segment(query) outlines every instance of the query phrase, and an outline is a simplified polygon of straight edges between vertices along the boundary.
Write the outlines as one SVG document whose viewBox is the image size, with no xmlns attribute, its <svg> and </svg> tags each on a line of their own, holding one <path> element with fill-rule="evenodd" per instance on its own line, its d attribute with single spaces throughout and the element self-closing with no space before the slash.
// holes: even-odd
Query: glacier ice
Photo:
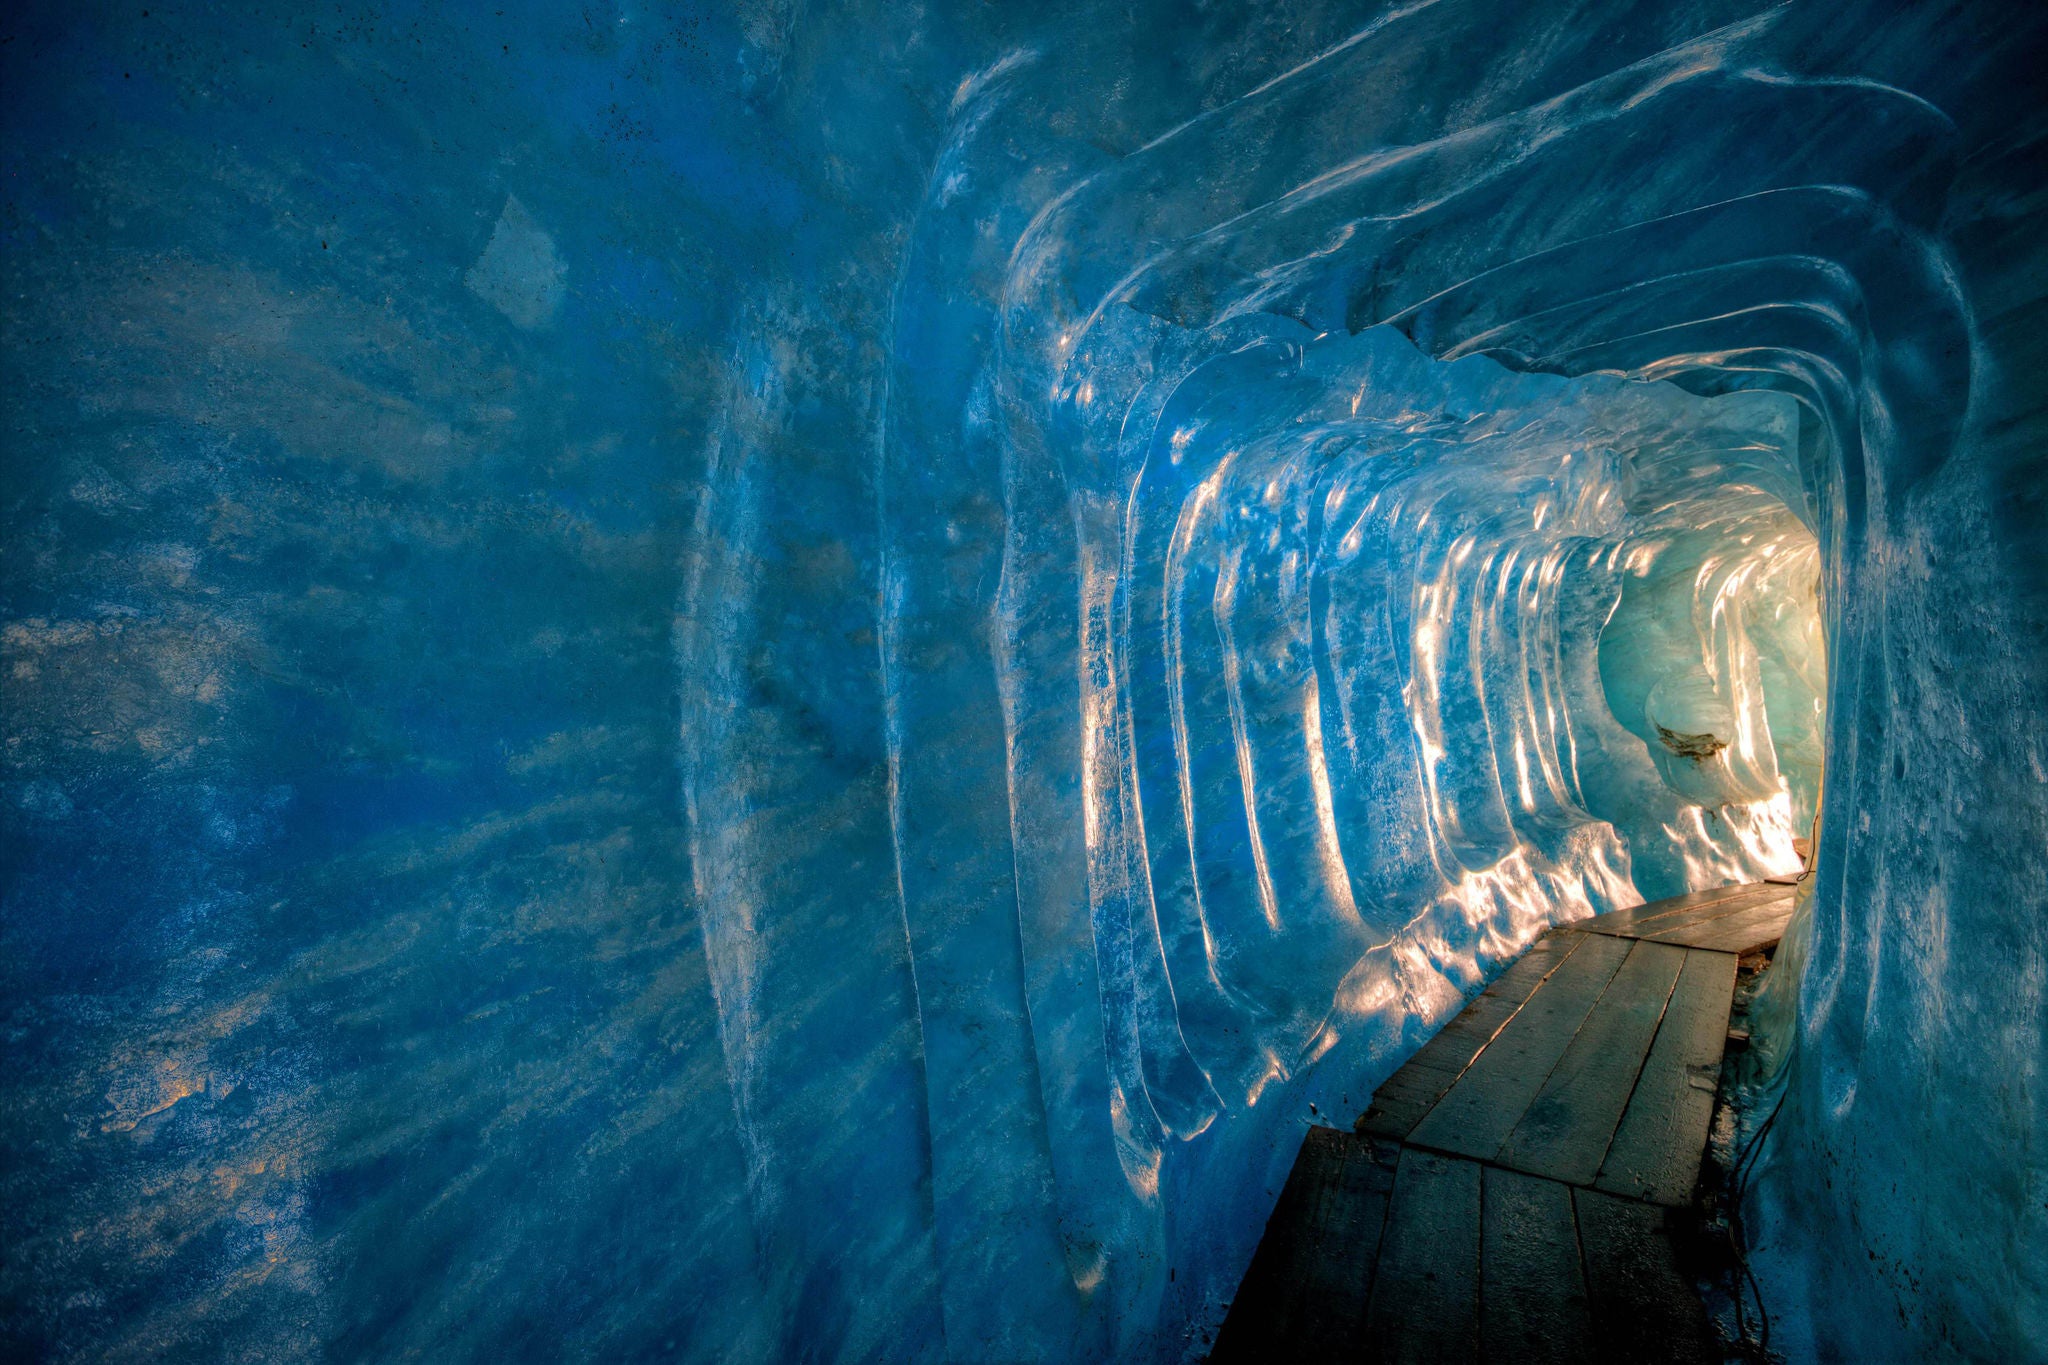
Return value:
<svg viewBox="0 0 2048 1365">
<path fill-rule="evenodd" d="M 1185 1360 L 1202 1355 L 1308 1123 L 1348 1123 L 1380 1080 L 1544 926 L 1649 897 L 1787 871 L 1818 819 L 1820 864 L 1766 1001 L 1775 1104 L 1747 1201 L 1758 1275 L 1797 1357 L 2029 1357 L 2048 1336 L 2043 1168 L 2048 541 L 2042 509 L 2042 69 L 2048 14 L 2005 4 L 1311 0 L 1301 5 L 586 4 L 110 7 L 34 3 L 5 19 L 4 475 L 0 916 L 0 1343 L 41 1359 Z"/>
</svg>

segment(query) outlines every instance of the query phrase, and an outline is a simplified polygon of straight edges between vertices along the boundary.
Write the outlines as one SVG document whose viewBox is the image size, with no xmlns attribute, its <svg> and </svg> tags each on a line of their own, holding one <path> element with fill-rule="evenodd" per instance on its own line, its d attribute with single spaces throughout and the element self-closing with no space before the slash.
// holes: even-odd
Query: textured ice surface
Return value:
<svg viewBox="0 0 2048 1365">
<path fill-rule="evenodd" d="M 1180 1360 L 1202 1353 L 1309 1121 L 1347 1122 L 1384 1075 L 1546 922 L 1786 867 L 1828 781 L 1802 980 L 1773 983 L 1772 1008 L 1799 1018 L 1749 1219 L 1782 1347 L 1843 1358 L 2037 1355 L 2048 1325 L 2042 1160 L 2048 543 L 2042 531 L 2044 16 L 2028 6 L 1677 2 L 934 5 L 224 6 L 18 5 L 0 42 L 4 134 L 0 810 L 0 1343 L 47 1359 Z"/>
</svg>

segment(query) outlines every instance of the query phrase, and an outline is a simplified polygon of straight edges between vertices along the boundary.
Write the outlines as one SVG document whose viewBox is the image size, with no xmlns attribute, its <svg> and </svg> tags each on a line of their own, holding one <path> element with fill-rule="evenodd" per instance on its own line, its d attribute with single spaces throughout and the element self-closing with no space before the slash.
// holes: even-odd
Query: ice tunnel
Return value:
<svg viewBox="0 0 2048 1365">
<path fill-rule="evenodd" d="M 2048 304 L 2048 10 L 2016 0 L 1342 0 L 929 5 L 880 0 L 28 4 L 0 16 L 4 748 L 0 748 L 0 1355 L 33 1361 L 1195 1361 L 1205 1357 L 1308 1128 L 1352 1125 L 1376 1088 L 1548 927 L 1682 893 L 1812 869 L 1766 993 L 1780 1058 L 1740 1199 L 1755 1287 L 1788 1360 L 2048 1360 Z"/>
</svg>

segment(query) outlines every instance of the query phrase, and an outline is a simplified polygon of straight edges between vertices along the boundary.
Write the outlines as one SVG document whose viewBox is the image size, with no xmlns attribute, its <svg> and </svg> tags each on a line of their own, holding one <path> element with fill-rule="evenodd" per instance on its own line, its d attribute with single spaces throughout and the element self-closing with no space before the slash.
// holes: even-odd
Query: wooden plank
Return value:
<svg viewBox="0 0 2048 1365">
<path fill-rule="evenodd" d="M 1332 1129 L 1311 1127 L 1210 1356 L 1211 1362 L 1255 1362 L 1350 1351 L 1360 1335 L 1398 1158 L 1398 1147 Z"/>
<path fill-rule="evenodd" d="M 1753 895 L 1733 898 L 1702 910 L 1678 916 L 1656 918 L 1639 925 L 1637 937 L 1660 937 L 1673 930 L 1697 931 L 1762 910 L 1766 912 L 1777 905 L 1790 903 L 1789 893 L 1783 888 L 1767 887 Z"/>
<path fill-rule="evenodd" d="M 1654 1041 L 1668 1000 L 1684 965 L 1687 950 L 1660 943 L 1637 941 L 1495 1158 L 1513 1169 L 1576 1184 L 1593 1183 Z"/>
<path fill-rule="evenodd" d="M 1704 924 L 1784 897 L 1788 894 L 1785 888 L 1759 884 L 1732 888 L 1732 894 L 1720 896 L 1710 902 L 1659 909 L 1655 906 L 1646 906 L 1580 922 L 1578 928 L 1629 937 L 1652 937 L 1681 926 Z M 1668 907 L 1669 901 L 1656 904 Z"/>
<path fill-rule="evenodd" d="M 1782 936 L 1792 914 L 1793 902 L 1789 896 L 1781 900 L 1758 905 L 1729 916 L 1668 933 L 1653 935 L 1660 941 L 1680 943 L 1686 946 L 1738 954 L 1760 950 L 1776 943 Z"/>
<path fill-rule="evenodd" d="M 1658 916 L 1696 912 L 1726 900 L 1756 892 L 1760 888 L 1755 884 L 1734 884 L 1716 888 L 1682 894 L 1614 911 L 1575 923 L 1576 928 L 1607 932 Z"/>
<path fill-rule="evenodd" d="M 1406 1137 L 1548 976 L 1555 972 L 1585 937 L 1565 930 L 1543 936 L 1377 1090 L 1356 1128 L 1362 1133 L 1398 1140 Z"/>
<path fill-rule="evenodd" d="M 1786 900 L 1747 907 L 1737 913 L 1707 921 L 1677 925 L 1645 935 L 1658 941 L 1717 951 L 1738 952 L 1760 941 L 1767 945 L 1781 935 L 1792 908 L 1791 902 Z"/>
<path fill-rule="evenodd" d="M 1495 1156 L 1632 948 L 1629 941 L 1605 936 L 1588 936 L 1556 972 L 1552 973 L 1411 1133 L 1408 1141 L 1437 1150 L 1489 1160 Z"/>
<path fill-rule="evenodd" d="M 1594 1185 L 1603 1190 L 1676 1207 L 1690 1202 L 1709 1131 L 1736 977 L 1737 959 L 1731 954 L 1689 949 L 1655 1041 Z"/>
<path fill-rule="evenodd" d="M 1759 883 L 1728 889 L 1729 894 L 1720 895 L 1709 902 L 1672 906 L 1667 902 L 1658 904 L 1666 907 L 1645 906 L 1582 922 L 1580 927 L 1599 932 L 1609 932 L 1625 936 L 1644 937 L 1685 924 L 1700 923 L 1738 912 L 1785 895 L 1785 889 Z"/>
<path fill-rule="evenodd" d="M 1697 908 L 1756 890 L 1759 883 L 1731 883 L 1720 886 L 1683 893 L 1649 902 L 1615 913 L 1651 915 L 1677 909 Z"/>
<path fill-rule="evenodd" d="M 1407 1148 L 1402 1150 L 1367 1316 L 1365 1338 L 1367 1359 L 1389 1365 L 1436 1365 L 1476 1359 L 1480 1273 L 1481 1167 L 1476 1163 Z"/>
<path fill-rule="evenodd" d="M 1593 1330 L 1603 1361 L 1665 1365 L 1720 1365 L 1723 1356 L 1697 1291 L 1682 1272 L 1666 1222 L 1666 1210 L 1590 1190 L 1572 1190 L 1580 1238 Z"/>
<path fill-rule="evenodd" d="M 1573 1365 L 1597 1357 L 1592 1347 L 1590 1311 L 1583 1278 L 1570 1189 L 1560 1183 L 1497 1168 L 1486 1168 L 1482 1184 L 1481 1358 L 1485 1360 Z"/>
</svg>

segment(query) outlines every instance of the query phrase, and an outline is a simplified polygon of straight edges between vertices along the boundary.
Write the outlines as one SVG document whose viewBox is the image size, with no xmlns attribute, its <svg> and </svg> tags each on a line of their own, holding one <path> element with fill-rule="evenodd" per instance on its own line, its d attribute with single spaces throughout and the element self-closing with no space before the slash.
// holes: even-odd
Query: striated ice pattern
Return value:
<svg viewBox="0 0 2048 1365">
<path fill-rule="evenodd" d="M 0 1355 L 36 1360 L 1183 1361 L 1204 1355 L 1309 1123 L 1349 1124 L 1377 1085 L 1544 927 L 1668 894 L 1794 871 L 1817 830 L 1818 868 L 1767 999 L 1777 1089 L 1743 1198 L 1775 1344 L 1799 1359 L 2033 1358 L 2047 1338 L 2048 930 L 2048 561 L 2042 215 L 2048 11 L 2018 4 L 1669 0 L 913 5 L 898 0 L 137 6 L 31 2 L 0 22 L 0 528 Z"/>
</svg>

